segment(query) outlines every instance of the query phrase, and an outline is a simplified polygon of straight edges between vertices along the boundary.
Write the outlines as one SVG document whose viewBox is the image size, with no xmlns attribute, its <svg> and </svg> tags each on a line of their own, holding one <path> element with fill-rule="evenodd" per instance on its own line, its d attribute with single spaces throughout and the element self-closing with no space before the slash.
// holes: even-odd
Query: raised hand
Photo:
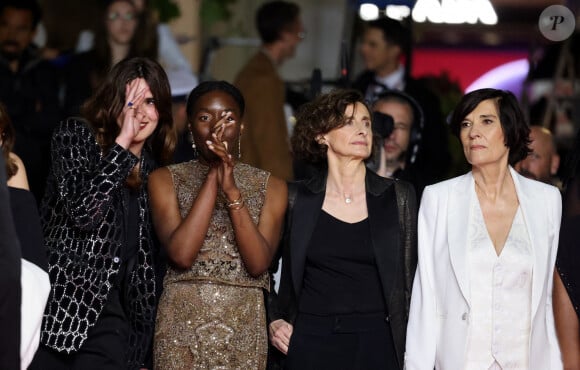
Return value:
<svg viewBox="0 0 580 370">
<path fill-rule="evenodd" d="M 211 140 L 207 140 L 206 143 L 208 147 L 221 161 L 217 163 L 218 175 L 218 185 L 224 193 L 231 201 L 239 198 L 239 190 L 235 182 L 233 175 L 234 160 L 229 150 L 229 145 L 227 141 L 223 140 L 224 132 L 229 129 L 235 127 L 236 123 L 232 116 L 232 112 L 222 112 L 222 117 L 215 126 L 211 136 Z"/>
<path fill-rule="evenodd" d="M 129 149 L 133 140 L 139 132 L 140 128 L 140 123 L 143 118 L 143 113 L 141 113 L 140 108 L 143 104 L 148 87 L 144 79 L 138 78 L 129 82 L 126 86 L 126 90 L 125 94 L 126 100 L 122 111 L 117 120 L 118 124 L 121 128 L 120 132 L 116 139 L 117 143 L 126 149 Z"/>
</svg>

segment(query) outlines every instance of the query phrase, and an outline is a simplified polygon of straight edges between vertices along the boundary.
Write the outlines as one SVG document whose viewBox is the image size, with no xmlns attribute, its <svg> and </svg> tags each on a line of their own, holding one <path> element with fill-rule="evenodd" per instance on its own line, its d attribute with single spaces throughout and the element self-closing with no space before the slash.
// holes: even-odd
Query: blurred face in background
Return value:
<svg viewBox="0 0 580 370">
<path fill-rule="evenodd" d="M 366 69 L 373 71 L 379 75 L 379 76 L 388 74 L 398 68 L 400 55 L 402 51 L 399 46 L 388 42 L 385 39 L 382 30 L 375 28 L 368 28 L 365 32 L 361 41 L 360 52 Z"/>
<path fill-rule="evenodd" d="M 553 176 L 557 173 L 559 166 L 560 158 L 556 150 L 551 132 L 545 128 L 537 126 L 531 126 L 530 137 L 531 142 L 529 148 L 532 150 L 525 159 L 519 162 L 515 166 L 516 170 L 521 174 L 529 178 L 547 183 L 550 183 Z"/>
<path fill-rule="evenodd" d="M 294 56 L 297 48 L 300 42 L 304 39 L 306 34 L 305 31 L 304 26 L 300 17 L 298 17 L 292 25 L 286 30 L 281 32 L 281 38 L 285 43 L 286 47 L 285 48 L 284 59 L 290 58 Z"/>
<path fill-rule="evenodd" d="M 105 19 L 109 42 L 122 45 L 130 43 L 134 36 L 138 24 L 136 10 L 133 4 L 129 1 L 120 0 L 111 3 L 106 14 L 106 19 Z"/>
<path fill-rule="evenodd" d="M 392 133 L 388 137 L 384 139 L 383 149 L 385 154 L 385 159 L 389 162 L 404 162 L 406 153 L 409 145 L 411 129 L 413 122 L 413 112 L 410 105 L 394 100 L 378 100 L 374 105 L 373 109 L 381 113 L 389 115 L 393 118 L 394 124 Z"/>
<path fill-rule="evenodd" d="M 6 7 L 0 15 L 0 52 L 7 60 L 12 61 L 18 59 L 25 49 L 30 45 L 35 34 L 35 30 L 33 24 L 33 15 L 29 10 Z"/>
</svg>

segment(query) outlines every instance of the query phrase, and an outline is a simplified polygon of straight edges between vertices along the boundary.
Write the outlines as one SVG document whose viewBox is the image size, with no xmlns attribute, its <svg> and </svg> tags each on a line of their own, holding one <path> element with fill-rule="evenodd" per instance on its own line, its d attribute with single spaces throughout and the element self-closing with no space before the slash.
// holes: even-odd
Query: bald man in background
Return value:
<svg viewBox="0 0 580 370">
<path fill-rule="evenodd" d="M 531 142 L 529 146 L 532 151 L 526 158 L 515 165 L 515 169 L 521 174 L 526 177 L 546 183 L 558 186 L 558 182 L 555 176 L 558 170 L 560 162 L 560 158 L 557 152 L 552 133 L 549 129 L 539 126 L 531 126 L 530 136 Z"/>
</svg>

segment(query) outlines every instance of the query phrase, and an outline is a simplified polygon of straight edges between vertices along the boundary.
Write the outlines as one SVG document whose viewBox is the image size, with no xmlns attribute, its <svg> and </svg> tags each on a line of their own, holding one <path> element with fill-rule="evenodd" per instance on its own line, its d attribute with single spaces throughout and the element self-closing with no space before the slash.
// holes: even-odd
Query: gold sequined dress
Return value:
<svg viewBox="0 0 580 370">
<path fill-rule="evenodd" d="M 188 271 L 177 270 L 169 266 L 164 281 L 164 290 L 159 303 L 156 325 L 154 348 L 154 358 L 155 370 L 189 369 L 265 369 L 267 353 L 267 335 L 263 289 L 270 287 L 267 273 L 257 278 L 252 277 L 246 270 L 237 247 L 233 228 L 224 200 L 217 199 L 211 221 L 202 247 L 192 267 Z M 168 167 L 172 177 L 182 219 L 186 217 L 208 173 L 208 167 L 196 161 L 191 161 Z M 264 200 L 269 173 L 241 163 L 234 166 L 234 176 L 253 221 L 257 225 Z"/>
</svg>

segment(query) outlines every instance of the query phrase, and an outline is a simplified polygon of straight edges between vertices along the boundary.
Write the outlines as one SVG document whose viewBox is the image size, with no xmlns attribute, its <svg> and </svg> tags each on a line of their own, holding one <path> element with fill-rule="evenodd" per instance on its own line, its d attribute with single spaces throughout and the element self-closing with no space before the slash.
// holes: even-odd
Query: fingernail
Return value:
<svg viewBox="0 0 580 370">
<path fill-rule="evenodd" d="M 207 139 L 206 144 L 211 145 L 212 145 L 212 142 L 208 140 Z"/>
</svg>

